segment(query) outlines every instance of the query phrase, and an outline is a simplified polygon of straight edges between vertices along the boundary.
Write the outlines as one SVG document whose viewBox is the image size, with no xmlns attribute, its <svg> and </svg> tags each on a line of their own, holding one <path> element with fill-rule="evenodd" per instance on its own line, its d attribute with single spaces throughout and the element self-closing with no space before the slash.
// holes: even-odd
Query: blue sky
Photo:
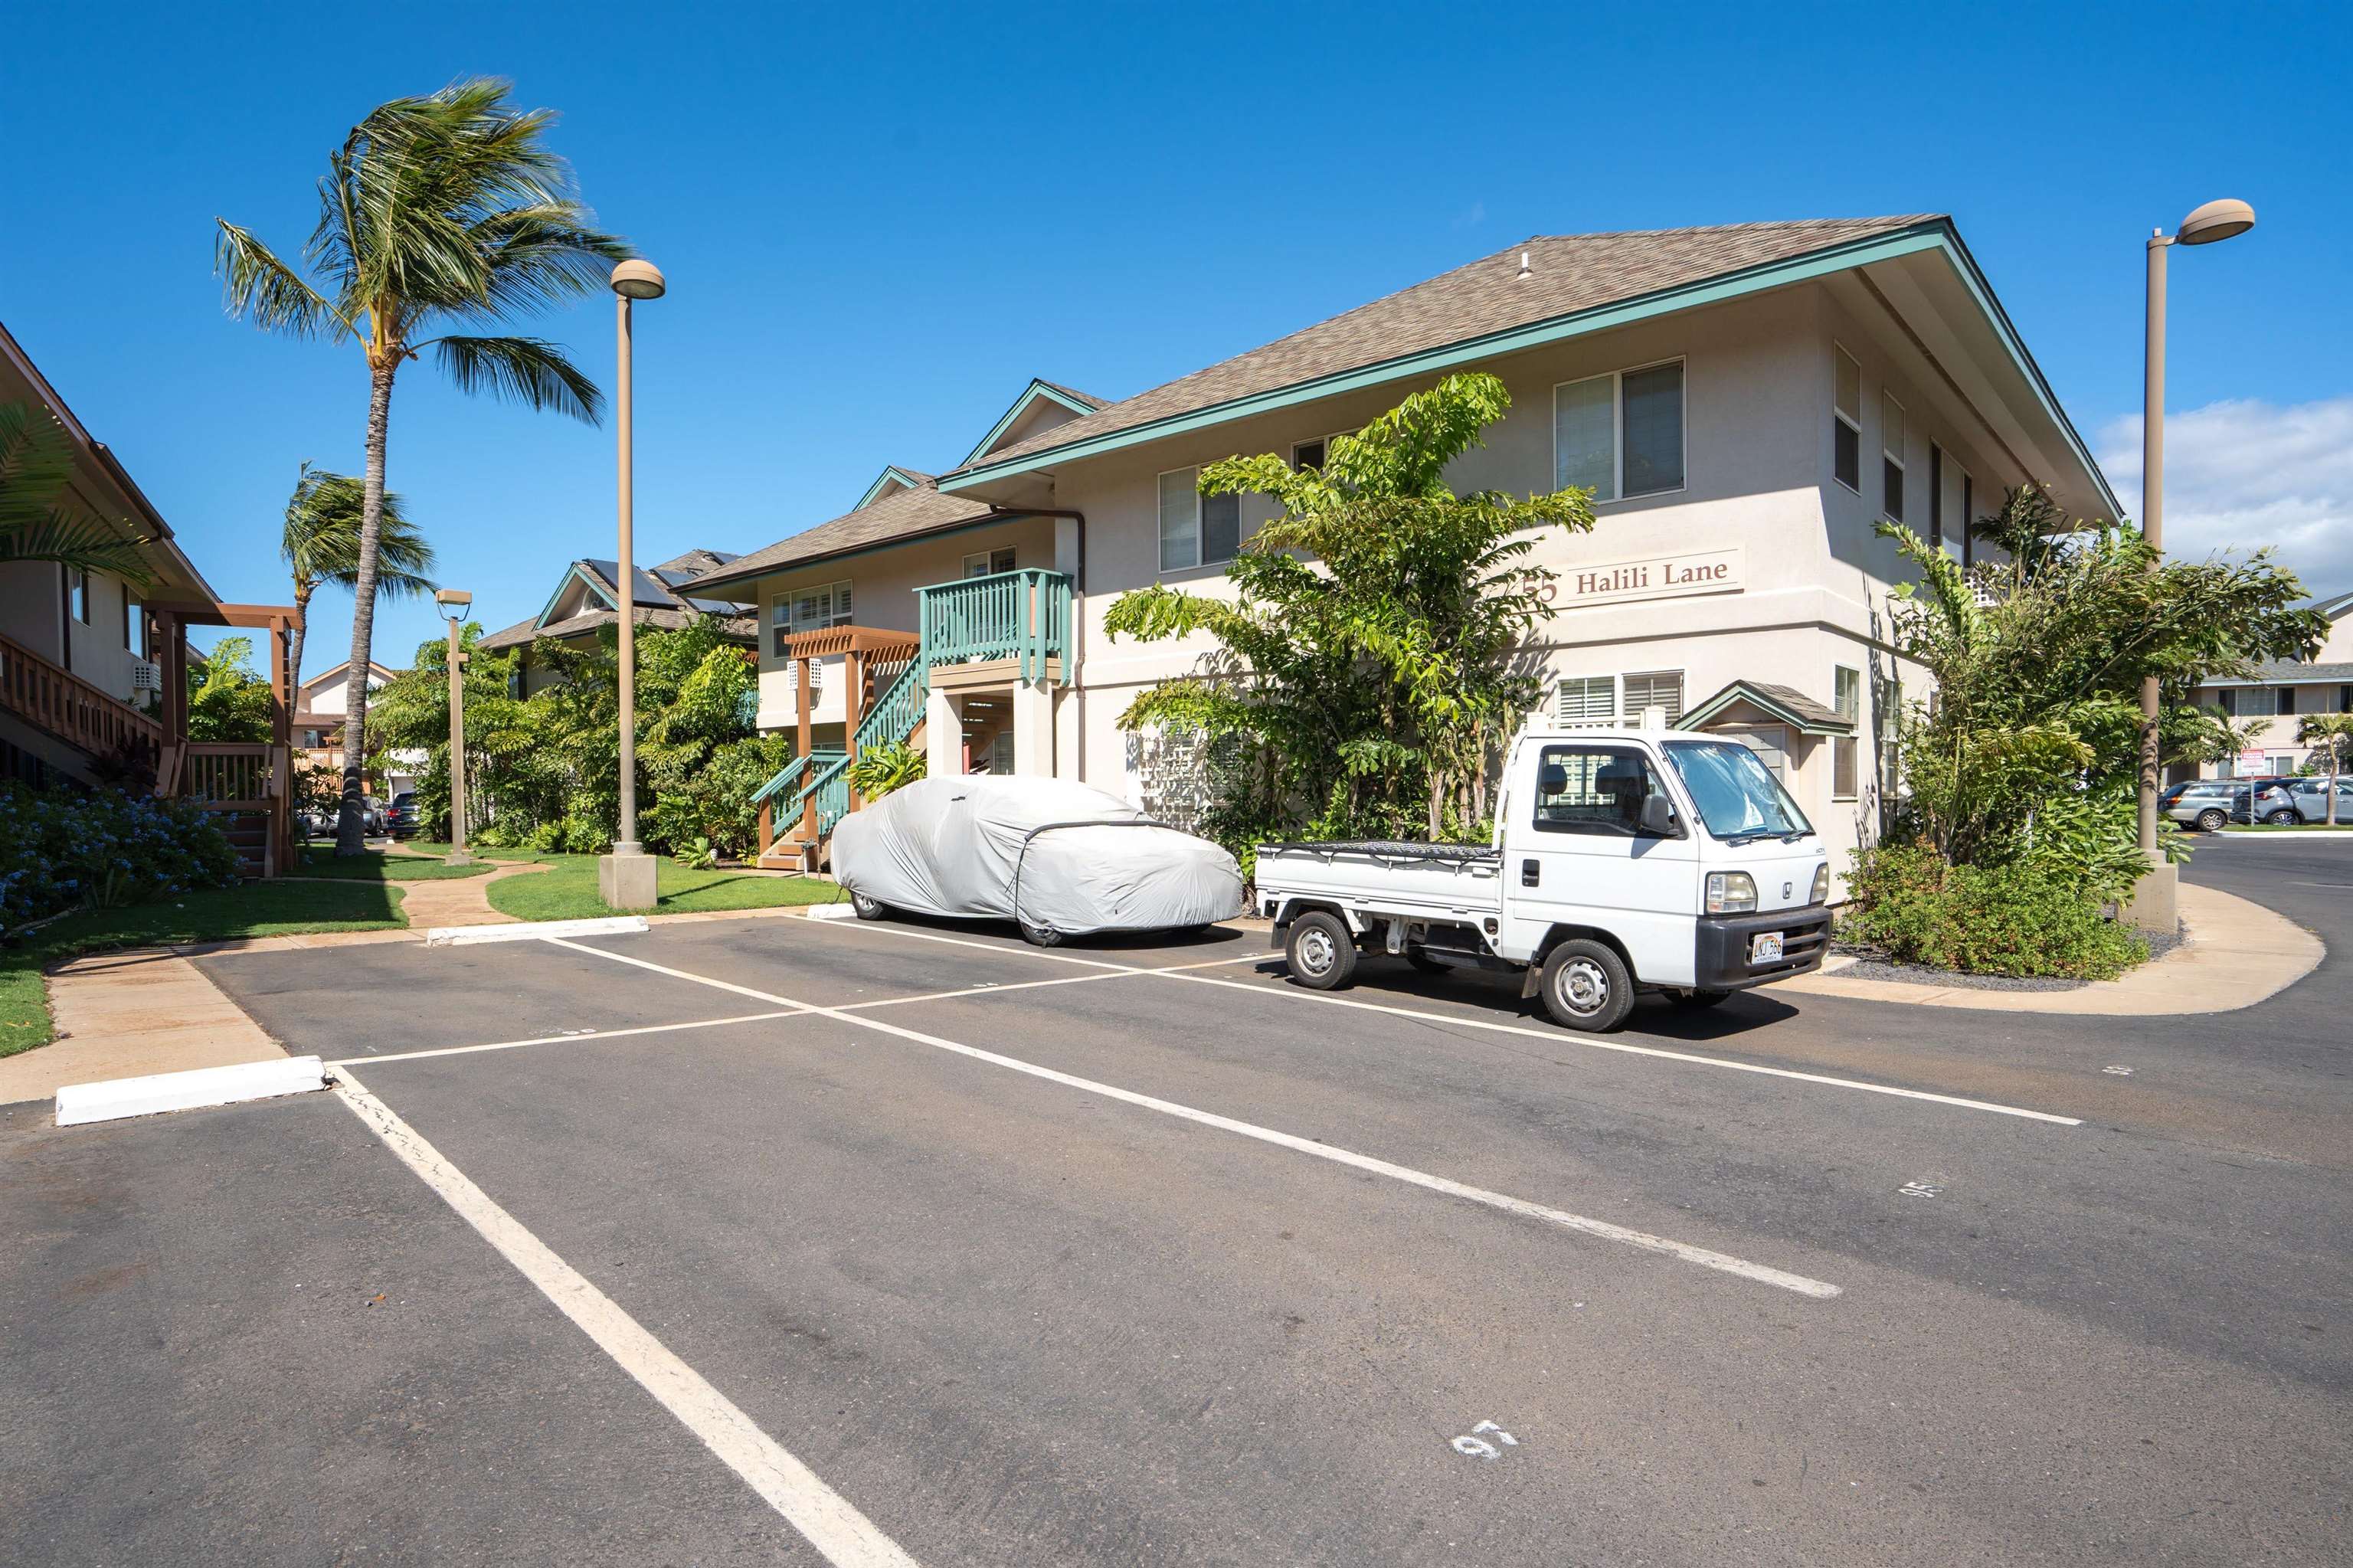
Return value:
<svg viewBox="0 0 2353 1568">
<path fill-rule="evenodd" d="M 282 602 L 274 531 L 301 460 L 357 471 L 366 386 L 355 349 L 277 341 L 225 317 L 209 256 L 216 213 L 294 250 L 315 218 L 314 182 L 344 129 L 375 101 L 478 72 L 512 77 L 521 101 L 563 111 L 557 139 L 601 218 L 664 267 L 673 292 L 638 313 L 638 556 L 650 562 L 695 545 L 745 551 L 845 511 L 885 461 L 937 470 L 957 460 L 1032 374 L 1123 397 L 1534 234 L 1934 209 L 1951 212 L 2079 425 L 2104 452 L 2131 450 L 2139 395 L 2141 238 L 2211 196 L 2242 196 L 2262 217 L 2250 237 L 2175 261 L 2169 536 L 2188 547 L 2283 539 L 2318 588 L 2353 585 L 2353 313 L 2344 302 L 2353 222 L 2339 157 L 2353 132 L 2339 74 L 2353 48 L 2343 7 L 1826 7 L 1344 6 L 511 7 L 409 5 L 379 32 L 312 6 L 20 6 L 0 62 L 2 320 L 147 490 L 225 597 Z M 415 365 L 397 390 L 390 476 L 490 627 L 536 612 L 565 559 L 612 553 L 611 434 L 456 394 Z M 612 361 L 609 302 L 600 298 L 540 323 L 603 381 Z M 396 664 L 438 626 L 428 609 L 388 607 L 378 618 L 377 656 Z M 322 595 L 310 668 L 340 658 L 348 599 Z"/>
</svg>

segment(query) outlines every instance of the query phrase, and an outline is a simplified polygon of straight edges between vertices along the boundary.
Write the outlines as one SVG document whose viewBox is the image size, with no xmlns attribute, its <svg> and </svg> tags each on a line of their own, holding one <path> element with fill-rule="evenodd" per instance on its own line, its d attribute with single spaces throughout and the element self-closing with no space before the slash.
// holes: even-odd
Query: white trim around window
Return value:
<svg viewBox="0 0 2353 1568">
<path fill-rule="evenodd" d="M 1016 549 L 1011 546 L 1004 546 L 963 555 L 961 576 L 966 579 L 1008 572 L 1016 569 Z"/>
<path fill-rule="evenodd" d="M 1894 522 L 1903 523 L 1906 471 L 1905 455 L 1906 440 L 1905 406 L 1891 392 L 1883 390 L 1882 402 L 1883 490 L 1881 513 Z"/>
<path fill-rule="evenodd" d="M 1862 374 L 1860 362 L 1834 340 L 1833 418 L 1833 479 L 1860 496 L 1861 415 Z"/>
<path fill-rule="evenodd" d="M 1554 465 L 1556 488 L 1591 488 L 1596 503 L 1679 493 L 1688 486 L 1687 362 L 1678 356 L 1557 384 L 1554 389 Z M 1663 416 L 1667 372 L 1672 370 L 1673 442 L 1672 474 L 1655 425 Z M 1628 444 L 1629 378 L 1638 382 L 1632 396 L 1643 400 L 1635 412 L 1640 445 L 1630 488 Z"/>
<path fill-rule="evenodd" d="M 804 585 L 772 594 L 768 607 L 771 657 L 782 657 L 784 639 L 798 633 L 852 622 L 852 584 L 850 578 L 829 583 Z"/>
<path fill-rule="evenodd" d="M 1164 471 L 1157 475 L 1159 569 L 1164 572 L 1181 571 L 1230 561 L 1238 551 L 1241 536 L 1240 494 L 1203 496 L 1198 490 L 1199 470 L 1198 466 Z"/>
</svg>

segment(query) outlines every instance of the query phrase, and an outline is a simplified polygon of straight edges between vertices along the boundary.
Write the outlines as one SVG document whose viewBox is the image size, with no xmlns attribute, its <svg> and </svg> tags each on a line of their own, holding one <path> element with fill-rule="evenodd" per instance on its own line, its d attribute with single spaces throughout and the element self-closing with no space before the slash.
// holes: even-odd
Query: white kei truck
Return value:
<svg viewBox="0 0 2353 1568">
<path fill-rule="evenodd" d="M 1556 1022 L 1578 1031 L 1610 1031 L 1624 1023 L 1639 991 L 1663 991 L 1683 1006 L 1711 1006 L 1739 990 L 1818 969 L 1828 948 L 1830 872 L 1825 847 L 1792 799 L 1756 752 L 1735 738 L 1658 727 L 1525 731 L 1514 743 L 1497 799 L 1492 843 L 1485 846 L 1391 842 L 1278 842 L 1258 848 L 1255 907 L 1272 921 L 1294 980 L 1314 990 L 1334 990 L 1352 979 L 1359 951 L 1386 951 L 1426 970 L 1465 965 L 1525 973 L 1524 995 L 1538 995 Z"/>
</svg>

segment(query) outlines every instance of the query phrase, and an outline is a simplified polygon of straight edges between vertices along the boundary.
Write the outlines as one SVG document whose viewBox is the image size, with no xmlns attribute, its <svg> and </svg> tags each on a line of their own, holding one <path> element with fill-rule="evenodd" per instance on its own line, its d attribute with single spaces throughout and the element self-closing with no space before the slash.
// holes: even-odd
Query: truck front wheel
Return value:
<svg viewBox="0 0 2353 1568">
<path fill-rule="evenodd" d="M 1317 911 L 1303 915 L 1292 923 L 1285 944 L 1286 960 L 1293 979 L 1311 990 L 1330 991 L 1345 985 L 1352 976 L 1357 956 L 1353 936 L 1341 919 L 1328 912 Z"/>
<path fill-rule="evenodd" d="M 1560 1024 L 1581 1031 L 1608 1032 L 1620 1026 L 1631 1010 L 1635 995 L 1632 978 L 1621 958 L 1605 943 L 1577 938 L 1561 943 L 1547 957 L 1541 974 L 1541 992 L 1548 1012 Z"/>
</svg>

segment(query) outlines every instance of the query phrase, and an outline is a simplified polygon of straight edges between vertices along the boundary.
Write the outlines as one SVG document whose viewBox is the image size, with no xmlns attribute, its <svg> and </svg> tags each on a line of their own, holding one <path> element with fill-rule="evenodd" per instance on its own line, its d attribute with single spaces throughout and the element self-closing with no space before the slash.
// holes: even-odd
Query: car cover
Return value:
<svg viewBox="0 0 2353 1568">
<path fill-rule="evenodd" d="M 900 789 L 838 823 L 832 837 L 833 869 L 843 887 L 892 908 L 944 917 L 1011 919 L 1071 936 L 1113 930 L 1187 927 L 1239 916 L 1242 909 L 1242 881 L 1235 857 L 1206 840 L 1151 821 L 1142 811 L 1103 791 L 1071 781 L 1032 777 L 971 775 L 922 779 Z"/>
</svg>

